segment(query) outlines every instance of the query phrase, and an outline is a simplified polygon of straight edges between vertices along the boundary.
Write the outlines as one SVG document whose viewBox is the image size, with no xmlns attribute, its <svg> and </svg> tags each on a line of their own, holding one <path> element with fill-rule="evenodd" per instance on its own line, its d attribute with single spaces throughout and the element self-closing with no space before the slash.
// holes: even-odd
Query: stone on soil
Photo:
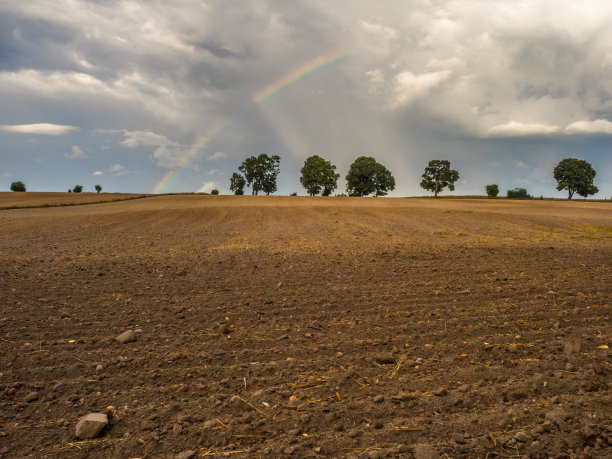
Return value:
<svg viewBox="0 0 612 459">
<path fill-rule="evenodd" d="M 38 399 L 38 395 L 37 392 L 30 392 L 25 398 L 25 402 L 30 403 Z"/>
<path fill-rule="evenodd" d="M 192 450 L 187 450 L 180 453 L 175 456 L 175 459 L 191 459 L 196 456 L 196 452 Z"/>
<path fill-rule="evenodd" d="M 96 437 L 108 424 L 108 419 L 106 413 L 90 413 L 80 419 L 76 426 L 76 436 L 81 439 L 91 439 Z"/>
<path fill-rule="evenodd" d="M 128 330 L 116 337 L 115 340 L 119 341 L 121 344 L 125 344 L 136 340 L 136 338 L 135 334 L 133 330 Z"/>
</svg>

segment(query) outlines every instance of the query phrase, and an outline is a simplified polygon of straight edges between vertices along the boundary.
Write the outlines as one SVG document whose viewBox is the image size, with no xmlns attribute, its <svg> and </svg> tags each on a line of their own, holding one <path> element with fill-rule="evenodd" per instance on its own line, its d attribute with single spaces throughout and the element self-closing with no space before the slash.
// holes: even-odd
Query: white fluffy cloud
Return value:
<svg viewBox="0 0 612 459">
<path fill-rule="evenodd" d="M 409 103 L 418 98 L 427 96 L 430 91 L 450 77 L 450 71 L 443 71 L 420 74 L 416 75 L 409 71 L 398 73 L 395 77 L 394 85 L 390 102 L 391 108 L 397 108 Z"/>
<path fill-rule="evenodd" d="M 198 192 L 203 193 L 209 193 L 214 189 L 219 189 L 219 185 L 216 182 L 212 181 L 206 181 L 198 190 Z"/>
<path fill-rule="evenodd" d="M 121 176 L 125 175 L 130 172 L 123 166 L 119 164 L 115 164 L 109 168 L 110 173 L 114 176 Z"/>
<path fill-rule="evenodd" d="M 92 176 L 100 176 L 104 175 L 104 172 L 103 171 L 97 170 L 92 173 Z"/>
<path fill-rule="evenodd" d="M 71 151 L 67 153 L 64 153 L 64 157 L 67 159 L 71 159 L 84 158 L 85 154 L 81 147 L 75 145 L 71 147 Z"/>
<path fill-rule="evenodd" d="M 29 134 L 46 135 L 50 135 L 54 136 L 66 134 L 74 131 L 78 129 L 77 127 L 73 126 L 51 124 L 49 123 L 40 123 L 38 124 L 12 125 L 4 125 L 0 126 L 0 130 L 8 132 Z"/>
<path fill-rule="evenodd" d="M 562 129 L 558 126 L 535 123 L 528 124 L 514 121 L 492 127 L 488 130 L 488 134 L 493 137 L 514 137 L 529 136 L 548 135 L 558 133 Z"/>
<path fill-rule="evenodd" d="M 572 123 L 565 128 L 563 132 L 570 134 L 612 134 L 612 122 L 603 119 L 599 119 L 594 121 L 579 121 Z"/>
<path fill-rule="evenodd" d="M 228 157 L 227 153 L 221 152 L 216 152 L 206 158 L 206 160 L 211 161 L 227 158 Z"/>
<path fill-rule="evenodd" d="M 124 147 L 133 148 L 144 146 L 148 146 L 155 147 L 151 157 L 159 166 L 167 168 L 173 168 L 178 166 L 188 153 L 188 149 L 176 142 L 172 141 L 165 136 L 149 131 L 108 130 L 99 130 L 98 133 L 103 134 L 121 135 L 125 138 L 119 143 Z"/>
</svg>

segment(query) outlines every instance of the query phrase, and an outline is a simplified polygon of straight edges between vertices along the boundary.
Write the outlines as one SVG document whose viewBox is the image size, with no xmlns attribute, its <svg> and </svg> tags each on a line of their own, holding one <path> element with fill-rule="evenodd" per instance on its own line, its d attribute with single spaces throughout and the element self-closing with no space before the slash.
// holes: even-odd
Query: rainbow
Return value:
<svg viewBox="0 0 612 459">
<path fill-rule="evenodd" d="M 281 90 L 293 84 L 314 73 L 341 61 L 349 56 L 350 52 L 343 49 L 307 62 L 255 93 L 247 104 L 233 117 L 222 118 L 216 121 L 189 149 L 178 162 L 174 168 L 167 171 L 155 185 L 150 193 L 155 194 L 163 193 L 163 192 L 182 170 L 186 168 L 197 154 L 204 148 L 227 126 L 244 112 L 249 106 L 260 104 Z"/>
</svg>

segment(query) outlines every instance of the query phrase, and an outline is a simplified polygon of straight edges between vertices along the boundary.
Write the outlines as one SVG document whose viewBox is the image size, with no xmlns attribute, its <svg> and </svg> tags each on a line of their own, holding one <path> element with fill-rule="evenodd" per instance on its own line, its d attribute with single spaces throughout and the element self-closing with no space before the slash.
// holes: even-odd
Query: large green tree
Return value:
<svg viewBox="0 0 612 459">
<path fill-rule="evenodd" d="M 276 179 L 280 171 L 279 165 L 280 157 L 276 155 L 270 156 L 266 154 L 261 154 L 258 156 L 252 156 L 244 160 L 238 169 L 243 173 L 248 185 L 252 187 L 252 194 L 257 195 L 261 190 L 267 194 L 274 193 L 277 189 Z"/>
<path fill-rule="evenodd" d="M 348 173 L 346 177 L 346 190 L 350 196 L 367 196 L 371 194 L 375 194 L 375 196 L 385 196 L 391 190 L 395 189 L 395 179 L 387 168 L 376 161 L 373 157 L 361 156 L 356 159 L 351 165 Z"/>
<path fill-rule="evenodd" d="M 336 171 L 336 166 L 330 162 L 314 154 L 306 159 L 301 170 L 300 182 L 310 196 L 313 196 L 321 193 L 325 196 L 330 195 L 337 187 L 337 181 L 340 176 Z"/>
<path fill-rule="evenodd" d="M 589 195 L 596 194 L 599 190 L 593 183 L 596 172 L 588 161 L 571 158 L 566 158 L 559 162 L 554 169 L 553 175 L 558 184 L 556 190 L 568 190 L 568 200 L 576 193 L 586 198 Z"/>
<path fill-rule="evenodd" d="M 430 160 L 422 176 L 421 187 L 429 191 L 434 192 L 435 198 L 444 188 L 448 188 L 451 192 L 455 189 L 454 184 L 459 178 L 459 174 L 457 171 L 450 168 L 450 161 L 446 160 Z"/>
<path fill-rule="evenodd" d="M 24 192 L 26 191 L 26 187 L 24 183 L 20 181 L 14 181 L 16 182 L 12 182 L 10 187 L 11 191 L 16 192 Z"/>
<path fill-rule="evenodd" d="M 244 195 L 244 188 L 246 185 L 246 181 L 244 177 L 240 174 L 234 172 L 230 179 L 230 190 L 234 192 L 235 195 Z"/>
</svg>

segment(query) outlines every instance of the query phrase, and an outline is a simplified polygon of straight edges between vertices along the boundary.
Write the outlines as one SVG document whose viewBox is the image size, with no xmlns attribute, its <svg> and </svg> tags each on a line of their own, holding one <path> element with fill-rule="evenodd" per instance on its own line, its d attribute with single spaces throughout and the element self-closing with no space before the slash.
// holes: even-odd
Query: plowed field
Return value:
<svg viewBox="0 0 612 459">
<path fill-rule="evenodd" d="M 56 206 L 67 206 L 78 205 L 88 203 L 94 203 L 123 200 L 128 199 L 133 199 L 142 195 L 127 194 L 121 193 L 79 193 L 41 192 L 28 192 L 24 193 L 20 192 L 0 192 L 0 210 L 6 209 L 12 207 Z"/>
<path fill-rule="evenodd" d="M 164 196 L 87 206 L 0 211 L 0 457 L 186 457 L 436 457 L 612 457 L 612 324 L 612 208 L 608 202 L 572 202 L 488 200 L 189 196 Z M 76 439 L 75 423 L 88 412 L 107 412 L 110 423 L 96 439 Z M 113 338 L 127 330 L 143 330 L 136 341 L 121 345 Z"/>
</svg>

